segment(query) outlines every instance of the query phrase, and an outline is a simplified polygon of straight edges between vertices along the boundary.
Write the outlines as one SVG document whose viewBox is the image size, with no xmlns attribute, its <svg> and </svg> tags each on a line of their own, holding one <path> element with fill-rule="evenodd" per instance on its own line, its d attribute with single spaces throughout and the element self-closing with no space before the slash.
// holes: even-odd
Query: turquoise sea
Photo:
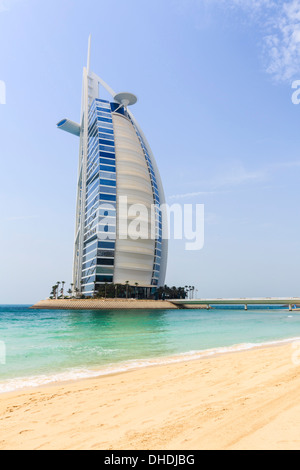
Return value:
<svg viewBox="0 0 300 470">
<path fill-rule="evenodd" d="M 208 310 L 125 310 L 121 311 L 53 310 L 31 310 L 28 305 L 1 305 L 0 310 L 0 393 L 53 382 L 95 376 L 147 366 L 154 364 L 182 361 L 229 351 L 250 348 L 263 344 L 295 339 L 300 340 L 300 312 L 290 312 L 285 308 L 249 308 L 248 312 L 240 308 L 219 308 Z"/>
</svg>

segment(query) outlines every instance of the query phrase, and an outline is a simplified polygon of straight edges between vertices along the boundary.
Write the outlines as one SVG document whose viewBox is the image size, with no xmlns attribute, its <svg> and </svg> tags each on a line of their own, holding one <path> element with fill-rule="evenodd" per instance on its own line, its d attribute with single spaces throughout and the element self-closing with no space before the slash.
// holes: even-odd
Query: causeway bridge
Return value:
<svg viewBox="0 0 300 470">
<path fill-rule="evenodd" d="M 179 307 L 182 306 L 182 308 L 197 308 L 197 305 L 201 305 L 209 307 L 215 305 L 243 305 L 246 311 L 249 305 L 277 305 L 283 307 L 287 306 L 291 312 L 294 306 L 300 306 L 300 297 L 291 297 L 285 298 L 281 297 L 275 298 L 266 298 L 220 298 L 212 299 L 214 298 L 200 299 L 175 299 L 170 300 L 171 302 Z"/>
</svg>

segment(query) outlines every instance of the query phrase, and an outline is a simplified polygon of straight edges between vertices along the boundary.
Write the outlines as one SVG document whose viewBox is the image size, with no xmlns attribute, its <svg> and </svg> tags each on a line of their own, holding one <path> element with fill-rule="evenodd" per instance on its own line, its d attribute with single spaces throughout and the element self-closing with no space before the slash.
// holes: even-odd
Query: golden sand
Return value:
<svg viewBox="0 0 300 470">
<path fill-rule="evenodd" d="M 175 364 L 155 366 L 124 373 L 65 384 L 57 384 L 27 391 L 22 391 L 0 395 L 0 449 L 74 449 L 137 450 L 141 449 L 158 450 L 239 449 L 300 449 L 300 366 L 295 365 L 295 350 L 290 343 L 280 346 L 257 349 Z"/>
</svg>

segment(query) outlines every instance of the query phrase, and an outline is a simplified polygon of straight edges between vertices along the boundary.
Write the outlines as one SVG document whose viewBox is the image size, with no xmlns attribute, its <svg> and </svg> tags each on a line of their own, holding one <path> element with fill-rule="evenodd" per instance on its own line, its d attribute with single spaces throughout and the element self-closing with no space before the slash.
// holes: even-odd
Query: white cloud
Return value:
<svg viewBox="0 0 300 470">
<path fill-rule="evenodd" d="M 14 216 L 4 219 L 7 221 L 16 221 L 27 220 L 39 218 L 39 216 L 23 215 L 21 216 Z"/>
<path fill-rule="evenodd" d="M 0 12 L 7 11 L 9 10 L 11 4 L 11 0 L 0 0 Z"/>
<path fill-rule="evenodd" d="M 278 81 L 289 81 L 298 74 L 300 73 L 300 0 L 294 0 L 283 3 L 280 13 L 273 20 L 272 30 L 271 34 L 267 35 L 265 39 L 265 45 L 266 51 L 269 57 L 268 60 L 267 72 L 273 75 Z"/>
<path fill-rule="evenodd" d="M 3 12 L 9 10 L 8 3 L 8 1 L 6 0 L 0 0 L 0 12 Z"/>
<path fill-rule="evenodd" d="M 284 82 L 289 81 L 300 73 L 300 0 L 219 0 L 224 4 L 231 5 L 242 9 L 251 14 L 252 19 L 256 20 L 260 27 L 263 37 L 263 52 L 266 72 L 276 79 L 275 80 Z"/>
<path fill-rule="evenodd" d="M 254 171 L 250 171 L 246 169 L 243 165 L 239 164 L 235 164 L 230 170 L 226 172 L 226 171 L 219 175 L 213 178 L 213 179 L 210 183 L 213 188 L 231 187 L 241 185 L 250 182 L 260 182 L 264 180 L 266 176 L 264 171 L 260 170 Z"/>
<path fill-rule="evenodd" d="M 189 198 L 200 196 L 204 196 L 217 194 L 217 192 L 215 191 L 197 191 L 199 192 L 194 192 L 179 194 L 177 194 L 169 196 L 169 199 L 174 200 Z"/>
<path fill-rule="evenodd" d="M 269 170 L 275 170 L 273 171 L 284 169 L 300 168 L 300 160 L 296 160 L 294 161 L 288 161 L 280 162 L 276 162 L 269 166 Z"/>
<path fill-rule="evenodd" d="M 264 183 L 268 181 L 272 178 L 272 174 L 286 170 L 288 170 L 300 168 L 300 160 L 295 160 L 293 161 L 284 161 L 271 163 L 260 169 L 254 170 L 248 170 L 239 162 L 233 163 L 228 171 L 221 171 L 214 177 L 209 180 L 199 182 L 199 187 L 210 188 L 210 190 L 204 191 L 200 191 L 178 194 L 169 196 L 169 200 L 189 199 L 200 196 L 220 195 L 229 193 L 235 188 L 243 187 L 246 185 L 260 183 Z M 273 186 L 260 186 L 266 188 L 273 188 Z M 276 184 L 276 188 L 278 189 L 278 184 Z"/>
<path fill-rule="evenodd" d="M 17 2 L 23 0 L 0 0 L 0 13 L 2 12 L 9 11 L 12 5 Z"/>
<path fill-rule="evenodd" d="M 267 171 L 264 169 L 253 171 L 248 170 L 239 162 L 234 162 L 231 166 L 231 168 L 221 171 L 209 180 L 201 181 L 199 183 L 199 187 L 208 188 L 208 190 L 177 194 L 169 196 L 170 200 L 188 199 L 200 196 L 207 196 L 227 193 L 236 187 L 251 183 L 261 183 L 267 179 Z"/>
<path fill-rule="evenodd" d="M 260 12 L 264 9 L 269 8 L 267 9 L 274 8 L 280 2 L 273 0 L 217 0 L 219 4 L 221 3 L 226 6 L 242 8 L 247 10 L 249 12 Z"/>
<path fill-rule="evenodd" d="M 206 12 L 215 8 L 222 8 L 226 12 L 239 12 L 245 14 L 245 23 L 254 22 L 259 26 L 262 37 L 262 45 L 265 71 L 278 81 L 288 81 L 300 74 L 300 0 L 177 0 L 177 6 L 181 4 L 181 9 L 191 9 L 192 6 L 196 8 L 205 7 Z M 260 42 L 258 37 L 256 42 Z"/>
</svg>

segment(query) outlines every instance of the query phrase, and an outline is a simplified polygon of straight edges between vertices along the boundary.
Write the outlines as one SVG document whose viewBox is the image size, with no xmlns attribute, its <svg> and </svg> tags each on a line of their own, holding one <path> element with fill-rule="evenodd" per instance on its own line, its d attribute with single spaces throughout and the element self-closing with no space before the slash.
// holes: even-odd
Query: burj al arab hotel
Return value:
<svg viewBox="0 0 300 470">
<path fill-rule="evenodd" d="M 57 124 L 58 128 L 76 136 L 79 141 L 79 160 L 73 272 L 73 283 L 76 291 L 87 297 L 93 295 L 102 284 L 108 283 L 136 285 L 152 289 L 165 283 L 168 244 L 167 237 L 162 237 L 162 230 L 165 226 L 166 220 L 161 207 L 165 202 L 163 187 L 156 162 L 146 139 L 139 125 L 128 108 L 136 103 L 137 99 L 133 94 L 125 92 L 116 93 L 98 76 L 90 70 L 90 60 L 91 38 L 89 38 L 87 67 L 83 68 L 83 78 L 81 115 L 79 123 L 64 118 Z M 130 211 L 126 212 L 126 217 L 121 216 L 121 201 L 126 201 L 127 207 L 145 207 L 152 211 L 152 217 L 148 221 L 150 234 L 154 222 L 156 237 L 130 236 L 127 230 L 131 222 Z M 103 87 L 112 97 L 109 101 L 102 99 L 99 92 Z"/>
</svg>

